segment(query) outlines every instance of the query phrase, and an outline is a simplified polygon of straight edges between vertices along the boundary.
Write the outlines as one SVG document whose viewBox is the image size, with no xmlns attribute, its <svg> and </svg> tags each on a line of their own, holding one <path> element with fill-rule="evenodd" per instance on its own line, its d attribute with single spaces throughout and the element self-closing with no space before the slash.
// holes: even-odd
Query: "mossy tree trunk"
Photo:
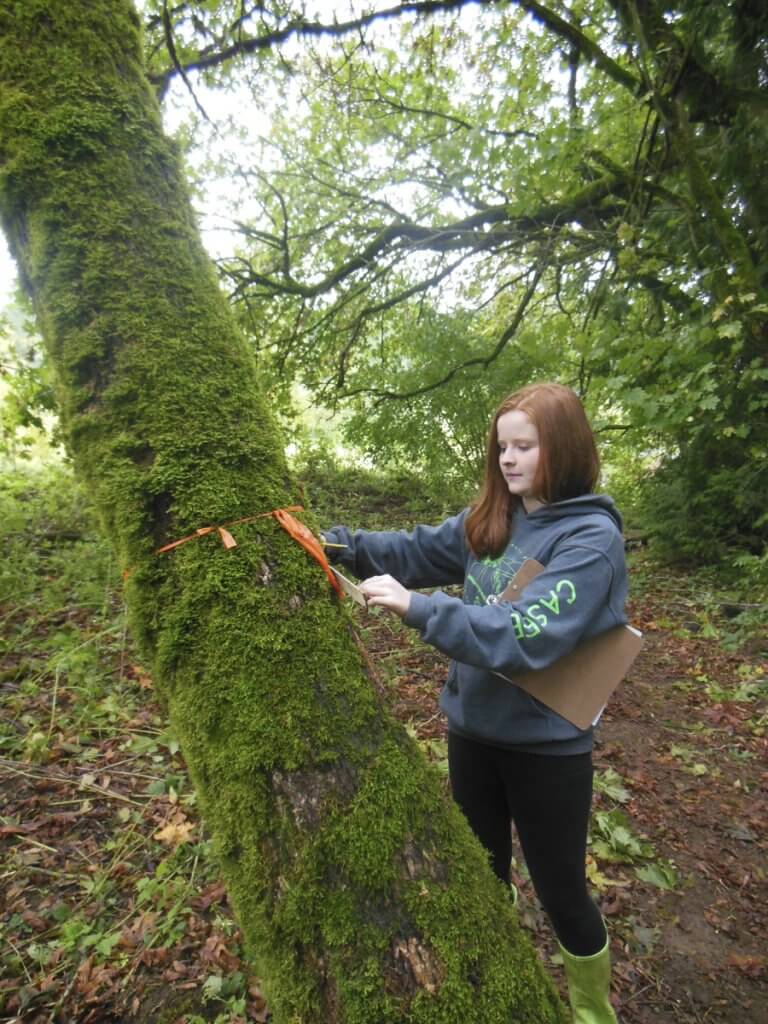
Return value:
<svg viewBox="0 0 768 1024">
<path fill-rule="evenodd" d="M 213 533 L 158 557 L 157 546 L 205 526 L 292 504 L 297 497 L 283 458 L 281 440 L 260 389 L 252 360 L 233 322 L 199 239 L 176 153 L 162 132 L 158 108 L 143 74 L 138 17 L 125 0 L 5 0 L 0 6 L 0 213 L 56 371 L 61 415 L 68 446 L 128 576 L 126 586 L 133 630 L 181 744 L 250 955 L 266 989 L 276 1022 L 379 1024 L 390 1022 L 556 1022 L 563 1010 L 475 840 L 417 749 L 385 710 L 358 654 L 347 617 L 316 565 L 268 517 L 237 527 L 239 547 L 226 551 Z"/>
</svg>

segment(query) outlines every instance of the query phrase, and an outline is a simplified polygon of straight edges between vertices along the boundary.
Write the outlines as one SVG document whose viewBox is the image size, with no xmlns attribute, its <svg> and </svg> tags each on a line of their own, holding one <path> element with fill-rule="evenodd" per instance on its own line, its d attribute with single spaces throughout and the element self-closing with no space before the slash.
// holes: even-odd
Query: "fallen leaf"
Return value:
<svg viewBox="0 0 768 1024">
<path fill-rule="evenodd" d="M 0 826 L 0 836 L 15 835 L 24 835 L 36 830 L 40 827 L 40 823 L 36 823 L 34 824 L 16 824 Z"/>
<path fill-rule="evenodd" d="M 729 965 L 734 967 L 741 973 L 751 978 L 757 979 L 768 975 L 768 958 L 760 956 L 744 956 L 736 954 L 731 954 L 728 958 Z"/>
<path fill-rule="evenodd" d="M 192 842 L 192 834 L 196 826 L 187 820 L 183 815 L 179 815 L 156 832 L 154 834 L 154 838 L 162 842 L 175 847 L 183 843 Z"/>
</svg>

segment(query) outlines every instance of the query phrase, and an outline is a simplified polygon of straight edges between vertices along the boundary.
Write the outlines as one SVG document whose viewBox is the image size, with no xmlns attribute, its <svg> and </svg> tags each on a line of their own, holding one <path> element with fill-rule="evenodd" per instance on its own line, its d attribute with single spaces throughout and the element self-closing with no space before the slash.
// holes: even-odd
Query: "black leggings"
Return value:
<svg viewBox="0 0 768 1024">
<path fill-rule="evenodd" d="M 450 779 L 453 796 L 478 839 L 490 854 L 493 871 L 502 881 L 509 882 L 512 852 L 511 823 L 514 822 L 522 851 L 538 898 L 549 917 L 560 942 L 572 955 L 585 956 L 601 951 L 606 941 L 606 930 L 600 913 L 589 895 L 586 880 L 586 841 L 592 794 L 592 753 L 562 756 L 533 754 L 480 743 L 449 732 L 448 743 Z"/>
</svg>

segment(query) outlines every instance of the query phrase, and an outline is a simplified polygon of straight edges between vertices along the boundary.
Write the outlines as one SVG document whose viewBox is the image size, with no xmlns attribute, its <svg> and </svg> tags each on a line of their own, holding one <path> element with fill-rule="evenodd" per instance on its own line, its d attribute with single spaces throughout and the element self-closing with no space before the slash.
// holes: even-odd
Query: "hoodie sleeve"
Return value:
<svg viewBox="0 0 768 1024">
<path fill-rule="evenodd" d="M 622 600 L 618 609 L 609 605 L 615 570 L 608 551 L 572 543 L 557 550 L 544 571 L 531 582 L 517 601 L 480 605 L 469 605 L 440 592 L 429 595 L 414 594 L 404 621 L 419 630 L 423 639 L 457 661 L 514 678 L 513 674 L 546 667 L 573 649 L 582 638 L 624 621 Z"/>
<path fill-rule="evenodd" d="M 375 575 L 390 574 L 402 584 L 409 588 L 449 585 L 463 582 L 466 557 L 466 543 L 464 537 L 464 512 L 436 526 L 417 526 L 412 532 L 398 531 L 389 532 L 361 531 L 352 532 L 342 525 L 323 531 L 323 536 L 328 543 L 345 545 L 339 548 L 329 547 L 327 551 L 333 561 L 343 566 L 362 579 Z"/>
</svg>

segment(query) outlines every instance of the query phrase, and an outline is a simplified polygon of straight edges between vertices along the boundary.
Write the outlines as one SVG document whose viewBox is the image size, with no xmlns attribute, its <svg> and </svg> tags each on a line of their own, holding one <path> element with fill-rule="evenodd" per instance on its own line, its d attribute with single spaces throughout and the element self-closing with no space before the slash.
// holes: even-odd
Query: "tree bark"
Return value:
<svg viewBox="0 0 768 1024">
<path fill-rule="evenodd" d="M 69 449 L 125 570 L 131 627 L 181 745 L 250 956 L 266 990 L 276 1024 L 423 1022 L 558 1022 L 564 1012 L 503 891 L 440 780 L 383 705 L 363 665 L 347 616 L 315 563 L 267 516 L 233 528 L 239 546 L 226 551 L 213 531 L 160 556 L 156 548 L 196 530 L 295 503 L 281 441 L 251 361 L 201 245 L 174 146 L 162 134 L 159 111 L 142 67 L 138 18 L 126 0 L 7 0 L 0 7 L 0 214 L 56 371 L 60 411 Z"/>
</svg>

